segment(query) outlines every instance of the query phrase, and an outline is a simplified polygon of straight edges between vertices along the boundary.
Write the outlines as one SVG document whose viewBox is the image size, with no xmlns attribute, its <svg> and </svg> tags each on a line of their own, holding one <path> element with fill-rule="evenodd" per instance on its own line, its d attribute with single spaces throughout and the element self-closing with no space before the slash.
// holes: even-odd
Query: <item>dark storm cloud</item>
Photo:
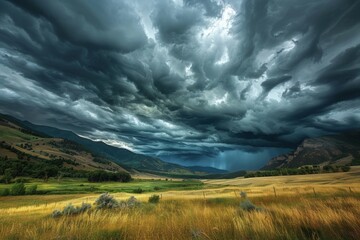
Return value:
<svg viewBox="0 0 360 240">
<path fill-rule="evenodd" d="M 355 0 L 286 1 L 270 0 L 259 1 L 205 0 L 194 1 L 182 0 L 147 1 L 143 0 L 127 1 L 34 1 L 0 1 L 0 111 L 41 124 L 51 125 L 72 130 L 81 135 L 173 161 L 190 164 L 190 160 L 203 165 L 207 160 L 217 167 L 238 169 L 244 166 L 233 162 L 235 158 L 259 159 L 261 165 L 264 158 L 295 146 L 302 138 L 346 130 L 360 124 L 360 16 L 360 2 Z M 221 159 L 222 165 L 213 159 Z"/>
</svg>

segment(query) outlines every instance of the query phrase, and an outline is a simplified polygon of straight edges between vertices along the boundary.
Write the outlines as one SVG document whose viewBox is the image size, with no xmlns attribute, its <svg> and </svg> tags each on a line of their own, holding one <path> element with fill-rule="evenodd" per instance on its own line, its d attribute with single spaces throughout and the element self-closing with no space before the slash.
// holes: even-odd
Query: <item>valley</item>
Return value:
<svg viewBox="0 0 360 240">
<path fill-rule="evenodd" d="M 246 179 L 242 178 L 223 180 L 205 180 L 199 189 L 191 187 L 191 183 L 180 181 L 158 181 L 144 180 L 133 183 L 116 183 L 102 184 L 100 193 L 89 193 L 45 195 L 14 196 L 0 197 L 0 239 L 51 239 L 55 237 L 59 239 L 195 239 L 330 239 L 355 239 L 360 234 L 359 221 L 360 188 L 358 184 L 360 168 L 355 166 L 349 172 L 343 173 L 319 174 L 315 176 L 283 176 Z M 114 190 L 113 195 L 118 201 L 134 196 L 141 203 L 135 208 L 96 210 L 94 203 L 102 191 L 106 191 L 108 186 Z M 78 205 L 88 202 L 93 207 L 87 213 L 71 216 L 52 218 L 51 213 L 56 209 L 61 209 L 69 204 Z M 245 201 L 240 195 L 240 191 L 246 192 L 248 200 L 260 210 L 250 211 L 241 204 Z M 58 183 L 50 182 L 39 184 L 39 189 L 48 188 L 56 188 Z M 131 186 L 146 189 L 143 193 L 134 193 L 124 190 Z M 148 203 L 148 198 L 154 194 L 161 196 L 158 204 Z M 74 180 L 73 184 L 64 182 L 70 188 L 81 183 Z M 155 191 L 154 186 L 165 187 Z M 168 184 L 173 186 L 167 189 L 163 184 Z M 21 233 L 16 229 L 22 229 Z"/>
</svg>

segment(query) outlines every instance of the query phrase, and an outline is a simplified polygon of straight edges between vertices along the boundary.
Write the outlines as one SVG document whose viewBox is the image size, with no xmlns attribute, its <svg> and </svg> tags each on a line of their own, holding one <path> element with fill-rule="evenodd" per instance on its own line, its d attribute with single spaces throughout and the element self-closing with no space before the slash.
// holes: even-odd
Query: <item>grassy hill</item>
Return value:
<svg viewBox="0 0 360 240">
<path fill-rule="evenodd" d="M 23 128 L 18 125 L 3 118 L 0 118 L 0 165 L 3 171 L 10 168 L 14 175 L 23 176 L 31 173 L 44 174 L 49 174 L 56 169 L 57 175 L 66 174 L 84 173 L 88 171 L 103 170 L 117 172 L 127 172 L 123 167 L 105 158 L 97 156 L 92 153 L 79 144 L 60 138 L 50 138 L 45 136 L 35 135 L 35 133 Z"/>
<path fill-rule="evenodd" d="M 291 153 L 278 156 L 270 160 L 267 165 L 263 167 L 263 170 L 268 170 L 282 168 L 295 168 L 307 165 L 321 165 L 319 166 L 332 165 L 342 166 L 345 165 L 360 165 L 360 131 L 355 131 L 353 132 L 345 133 L 336 135 L 332 135 L 315 138 L 306 139 L 293 151 Z"/>
<path fill-rule="evenodd" d="M 36 125 L 26 121 L 21 121 L 12 117 L 3 115 L 1 119 L 5 128 L 1 134 L 6 142 L 11 142 L 12 146 L 28 154 L 35 155 L 41 158 L 49 159 L 47 154 L 51 155 L 55 158 L 62 157 L 68 159 L 72 159 L 80 164 L 75 168 L 85 170 L 92 168 L 99 168 L 116 170 L 112 167 L 121 168 L 121 170 L 146 172 L 149 173 L 177 177 L 191 176 L 193 177 L 206 175 L 210 173 L 224 173 L 225 171 L 212 168 L 198 168 L 194 169 L 163 161 L 159 159 L 141 154 L 134 153 L 126 149 L 114 147 L 98 141 L 94 141 L 81 137 L 70 131 L 63 130 L 52 127 Z M 73 144 L 87 154 L 76 152 L 73 156 L 69 156 L 66 152 L 72 151 Z M 25 149 L 20 149 L 18 144 L 31 144 L 32 152 Z M 51 147 L 61 149 L 61 150 L 53 152 L 54 151 Z"/>
</svg>

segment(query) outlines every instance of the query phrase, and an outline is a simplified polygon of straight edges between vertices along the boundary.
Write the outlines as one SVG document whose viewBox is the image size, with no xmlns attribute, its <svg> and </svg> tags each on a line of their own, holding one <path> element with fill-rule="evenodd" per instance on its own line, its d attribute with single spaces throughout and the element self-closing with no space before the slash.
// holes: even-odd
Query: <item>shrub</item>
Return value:
<svg viewBox="0 0 360 240">
<path fill-rule="evenodd" d="M 63 215 L 61 211 L 57 210 L 54 210 L 51 216 L 54 218 L 57 218 L 62 216 Z"/>
<path fill-rule="evenodd" d="M 82 204 L 83 205 L 74 207 L 71 203 L 64 207 L 64 208 L 62 211 L 58 210 L 54 210 L 52 214 L 52 217 L 55 218 L 65 215 L 66 216 L 74 215 L 86 212 L 87 210 L 91 209 L 91 205 L 86 203 L 82 203 Z"/>
<path fill-rule="evenodd" d="M 327 172 L 334 172 L 334 167 L 330 165 L 325 165 L 323 168 L 324 171 Z"/>
<path fill-rule="evenodd" d="M 140 188 L 136 188 L 138 189 L 134 189 L 133 192 L 134 193 L 139 193 L 140 194 L 144 192 L 144 190 Z"/>
<path fill-rule="evenodd" d="M 141 204 L 140 203 L 134 196 L 133 196 L 131 196 L 125 203 L 125 207 L 130 208 L 135 207 Z M 122 206 L 124 206 L 123 204 Z"/>
<path fill-rule="evenodd" d="M 25 187 L 24 183 L 15 183 L 11 188 L 10 192 L 12 196 L 13 195 L 25 195 Z"/>
<path fill-rule="evenodd" d="M 27 194 L 32 195 L 36 194 L 37 192 L 37 185 L 32 185 L 28 187 L 27 190 Z"/>
<path fill-rule="evenodd" d="M 253 210 L 261 211 L 262 209 L 253 204 L 247 197 L 247 196 L 246 192 L 241 191 L 240 194 L 242 201 L 240 203 L 240 207 L 242 210 L 249 211 L 255 211 Z"/>
<path fill-rule="evenodd" d="M 343 172 L 347 172 L 350 171 L 351 167 L 350 169 L 350 166 L 342 166 L 341 169 Z"/>
<path fill-rule="evenodd" d="M 149 197 L 148 202 L 150 203 L 154 203 L 155 204 L 159 202 L 160 200 L 160 196 L 158 195 L 153 195 Z"/>
<path fill-rule="evenodd" d="M 7 184 L 9 184 L 11 181 L 13 177 L 13 175 L 11 169 L 6 169 L 4 172 L 4 177 L 3 175 L 2 181 Z"/>
<path fill-rule="evenodd" d="M 5 188 L 6 189 L 2 189 L 0 192 L 0 196 L 6 196 L 10 195 L 10 193 L 9 189 Z"/>
<path fill-rule="evenodd" d="M 91 204 L 85 203 L 81 203 L 83 204 L 79 207 L 77 207 L 78 213 L 82 213 L 87 211 L 87 210 L 91 209 Z"/>
<path fill-rule="evenodd" d="M 154 189 L 156 191 L 160 190 L 161 188 L 157 186 L 155 186 Z"/>
<path fill-rule="evenodd" d="M 252 211 L 257 209 L 257 207 L 248 199 L 244 200 L 244 201 L 240 203 L 240 208 L 246 211 Z"/>
<path fill-rule="evenodd" d="M 62 212 L 63 215 L 72 215 L 77 213 L 77 211 L 75 207 L 76 206 L 74 206 L 70 203 L 66 206 L 65 206 Z"/>
<path fill-rule="evenodd" d="M 113 196 L 108 193 L 103 193 L 97 198 L 94 204 L 96 205 L 97 209 L 110 209 L 119 207 L 119 203 L 118 202 Z"/>
</svg>

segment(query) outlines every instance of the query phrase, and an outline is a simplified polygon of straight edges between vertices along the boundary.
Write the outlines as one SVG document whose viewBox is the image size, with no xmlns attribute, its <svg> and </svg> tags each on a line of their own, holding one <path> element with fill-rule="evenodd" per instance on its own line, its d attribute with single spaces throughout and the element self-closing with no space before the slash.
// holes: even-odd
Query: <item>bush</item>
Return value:
<svg viewBox="0 0 360 240">
<path fill-rule="evenodd" d="M 110 209 L 119 207 L 119 203 L 118 202 L 113 196 L 108 193 L 103 193 L 97 198 L 94 204 L 96 205 L 97 209 Z"/>
<path fill-rule="evenodd" d="M 32 195 L 36 194 L 37 192 L 37 185 L 32 185 L 28 187 L 27 190 L 27 194 Z"/>
<path fill-rule="evenodd" d="M 83 204 L 79 207 L 78 208 L 78 212 L 82 213 L 83 212 L 87 211 L 87 210 L 91 209 L 91 204 L 85 203 L 81 203 Z"/>
<path fill-rule="evenodd" d="M 342 166 L 341 169 L 343 172 L 347 172 L 350 171 L 351 167 L 350 169 L 350 166 Z"/>
<path fill-rule="evenodd" d="M 77 211 L 75 207 L 76 206 L 74 206 L 70 203 L 66 206 L 65 206 L 62 212 L 63 215 L 72 215 L 77 213 Z"/>
<path fill-rule="evenodd" d="M 153 195 L 149 197 L 148 202 L 150 203 L 154 203 L 155 204 L 159 202 L 160 200 L 160 196 L 158 195 Z"/>
<path fill-rule="evenodd" d="M 123 207 L 130 208 L 136 207 L 140 205 L 140 202 L 133 196 L 131 196 L 127 201 L 123 202 L 121 202 L 121 206 Z"/>
<path fill-rule="evenodd" d="M 140 194 L 144 192 L 144 190 L 140 188 L 136 188 L 138 189 L 134 189 L 133 192 L 134 193 L 139 193 Z"/>
<path fill-rule="evenodd" d="M 155 186 L 154 189 L 156 191 L 160 190 L 161 188 L 157 186 Z"/>
<path fill-rule="evenodd" d="M 83 205 L 74 207 L 71 203 L 64 207 L 64 208 L 62 211 L 58 210 L 54 210 L 52 214 L 52 217 L 55 218 L 62 216 L 67 216 L 74 215 L 86 212 L 87 210 L 91 209 L 91 205 L 86 203 L 82 203 L 82 204 Z"/>
<path fill-rule="evenodd" d="M 330 165 L 325 165 L 323 168 L 324 171 L 327 172 L 334 172 L 334 167 Z"/>
<path fill-rule="evenodd" d="M 257 209 L 257 207 L 248 199 L 244 200 L 244 201 L 240 203 L 240 208 L 246 211 L 253 211 Z"/>
<path fill-rule="evenodd" d="M 54 218 L 57 218 L 62 216 L 63 215 L 61 211 L 57 210 L 54 210 L 51 216 Z"/>
<path fill-rule="evenodd" d="M 240 193 L 241 199 L 242 199 L 240 203 L 240 207 L 242 210 L 249 211 L 255 211 L 253 210 L 261 211 L 262 209 L 253 204 L 247 197 L 247 196 L 246 192 L 241 191 Z"/>
<path fill-rule="evenodd" d="M 6 196 L 10 195 L 10 193 L 9 189 L 5 188 L 6 189 L 2 189 L 0 192 L 0 196 Z"/>
<path fill-rule="evenodd" d="M 25 187 L 24 183 L 15 183 L 11 188 L 10 192 L 12 196 L 13 195 L 25 195 Z"/>
<path fill-rule="evenodd" d="M 11 181 L 13 177 L 13 173 L 12 173 L 11 169 L 6 169 L 4 172 L 4 177 L 3 175 L 2 182 L 3 182 L 7 184 L 9 184 Z"/>
</svg>

